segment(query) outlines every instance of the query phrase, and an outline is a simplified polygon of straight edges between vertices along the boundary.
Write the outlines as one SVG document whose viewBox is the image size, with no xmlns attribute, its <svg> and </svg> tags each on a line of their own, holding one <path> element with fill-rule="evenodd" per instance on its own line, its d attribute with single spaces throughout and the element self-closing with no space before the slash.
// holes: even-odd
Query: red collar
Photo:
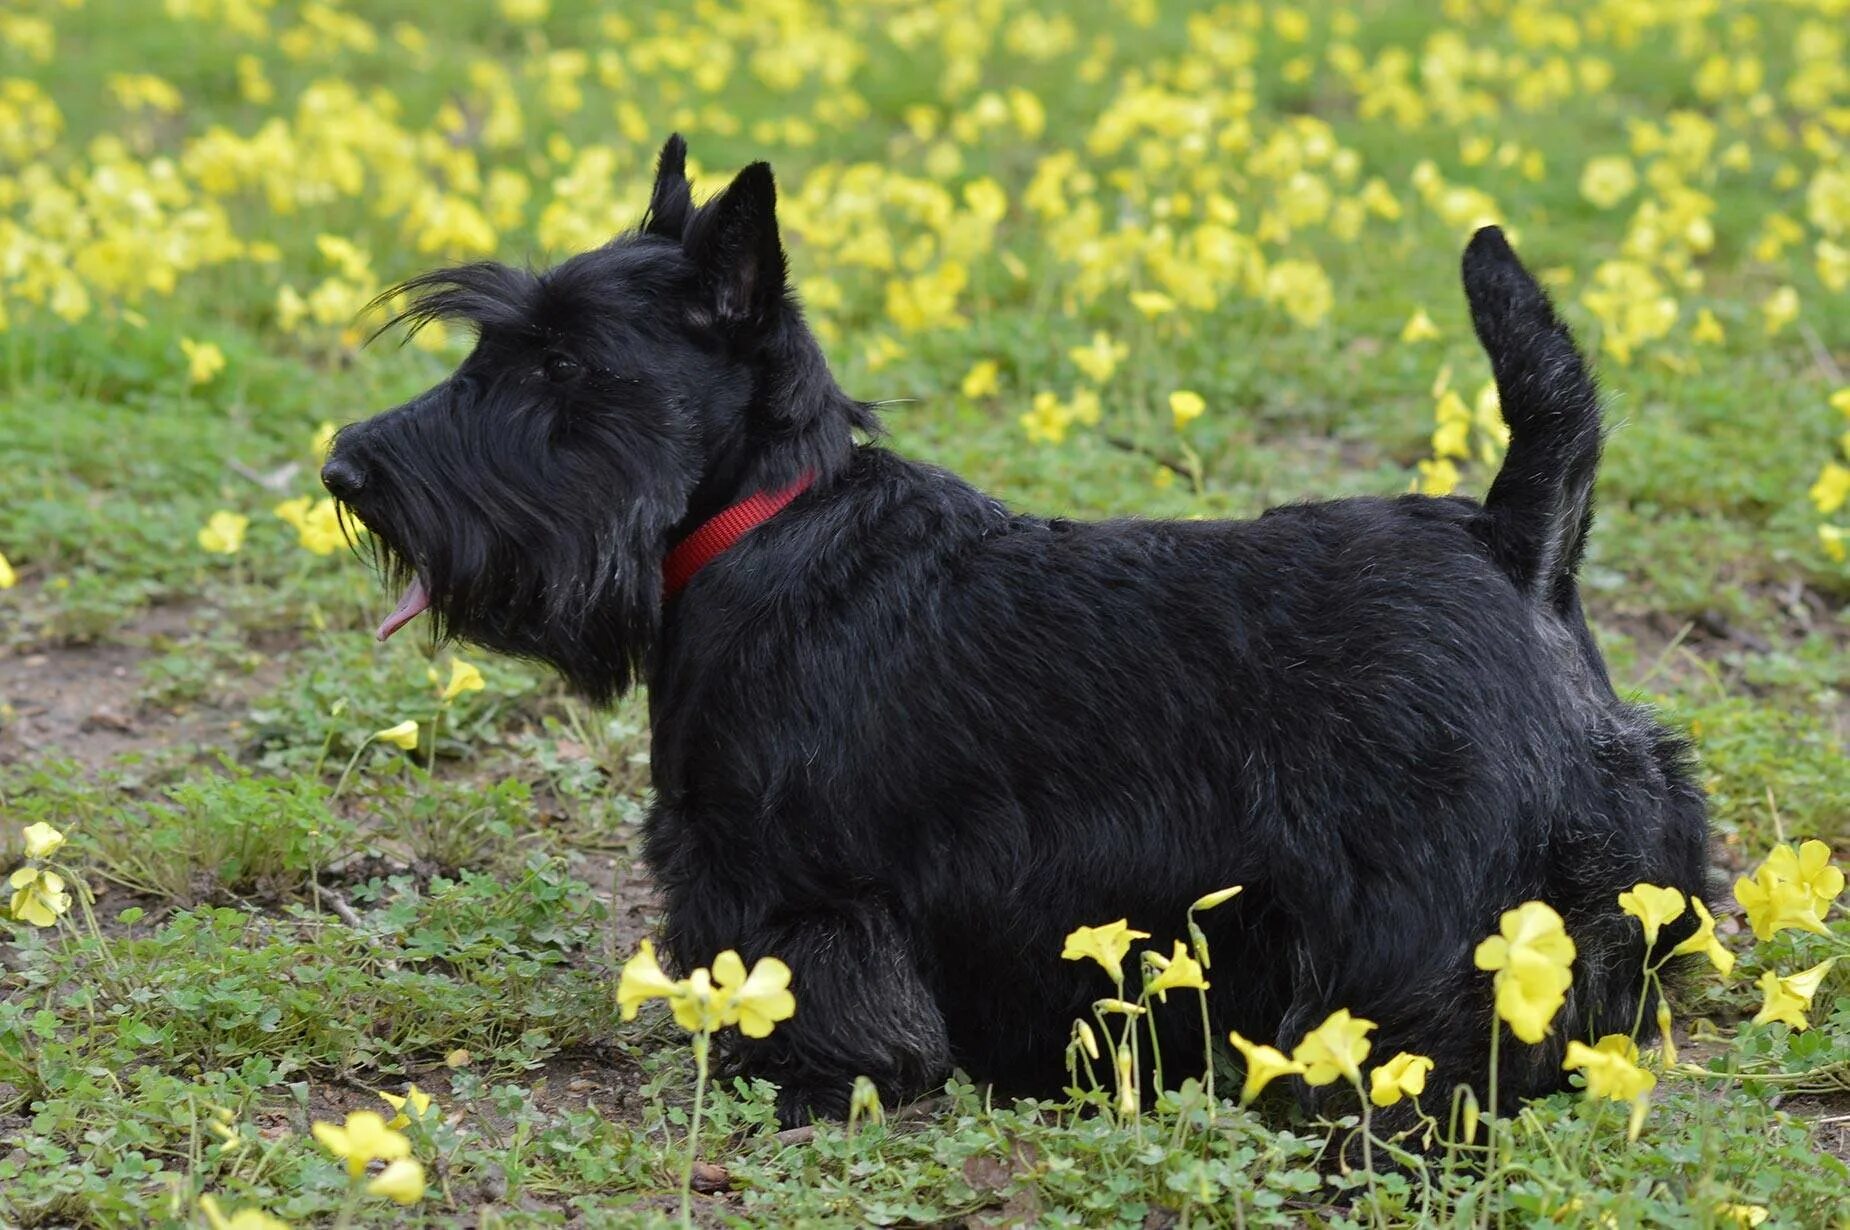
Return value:
<svg viewBox="0 0 1850 1230">
<path fill-rule="evenodd" d="M 705 522 L 669 552 L 663 563 L 664 601 L 675 597 L 702 567 L 736 543 L 745 533 L 775 515 L 812 484 L 814 475 L 806 473 L 788 487 L 772 492 L 760 491 L 723 510 Z"/>
</svg>

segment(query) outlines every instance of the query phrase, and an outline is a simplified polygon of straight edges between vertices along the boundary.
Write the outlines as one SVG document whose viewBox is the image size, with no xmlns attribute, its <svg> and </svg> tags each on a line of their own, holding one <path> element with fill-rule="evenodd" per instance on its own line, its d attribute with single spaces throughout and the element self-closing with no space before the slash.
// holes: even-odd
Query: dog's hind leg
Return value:
<svg viewBox="0 0 1850 1230">
<path fill-rule="evenodd" d="M 941 1009 L 918 973 L 910 943 L 883 905 L 859 903 L 787 921 L 753 938 L 752 949 L 777 956 L 790 966 L 797 1013 L 763 1040 L 741 1039 L 735 1054 L 742 1071 L 779 1084 L 779 1119 L 790 1127 L 818 1118 L 845 1118 L 855 1077 L 870 1077 L 888 1105 L 926 1092 L 947 1078 L 952 1063 Z"/>
</svg>

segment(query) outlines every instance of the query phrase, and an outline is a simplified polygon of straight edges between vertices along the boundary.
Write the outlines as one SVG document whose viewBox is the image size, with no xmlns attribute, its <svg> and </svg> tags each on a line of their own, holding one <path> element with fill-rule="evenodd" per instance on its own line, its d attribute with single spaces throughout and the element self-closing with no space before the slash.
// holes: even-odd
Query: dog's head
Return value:
<svg viewBox="0 0 1850 1230">
<path fill-rule="evenodd" d="M 448 378 L 411 401 L 340 431 L 321 474 L 326 488 L 369 529 L 380 569 L 404 587 L 404 598 L 378 630 L 383 640 L 428 609 L 434 634 L 550 662 L 578 689 L 602 701 L 622 691 L 645 666 L 661 620 L 663 558 L 678 538 L 730 503 L 808 473 L 824 479 L 847 462 L 854 428 L 872 429 L 871 412 L 840 391 L 788 290 L 770 167 L 749 165 L 722 194 L 696 208 L 685 172 L 685 146 L 677 135 L 662 150 L 650 206 L 640 227 L 541 274 L 486 262 L 431 272 L 398 288 L 410 301 L 399 320 L 412 330 L 435 319 L 464 323 L 477 335 L 472 351 Z"/>
</svg>

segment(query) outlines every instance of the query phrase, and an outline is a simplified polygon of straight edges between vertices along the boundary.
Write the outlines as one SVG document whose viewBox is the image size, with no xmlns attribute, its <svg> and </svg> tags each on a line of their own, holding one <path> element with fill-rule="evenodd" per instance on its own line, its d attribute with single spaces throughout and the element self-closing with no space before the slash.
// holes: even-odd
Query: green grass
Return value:
<svg viewBox="0 0 1850 1230">
<path fill-rule="evenodd" d="M 694 1072 L 685 1038 L 664 1014 L 618 1020 L 615 975 L 653 920 L 634 846 L 648 791 L 643 698 L 594 713 L 536 668 L 462 650 L 489 683 L 441 710 L 426 671 L 447 672 L 451 651 L 369 635 L 389 601 L 355 558 L 309 555 L 270 507 L 314 488 L 313 432 L 394 404 L 439 378 L 456 352 L 343 341 L 340 324 L 283 331 L 277 293 L 328 277 L 318 233 L 360 242 L 379 286 L 436 264 L 378 189 L 391 161 L 409 159 L 415 180 L 455 185 L 429 151 L 367 163 L 367 188 L 279 212 L 255 189 L 215 200 L 241 238 L 276 244 L 279 260 L 214 264 L 181 276 L 172 295 L 109 297 L 68 324 L 25 303 L 5 272 L 29 162 L 68 176 L 107 132 L 145 163 L 222 124 L 247 135 L 321 79 L 392 90 L 405 132 L 427 132 L 447 103 L 482 118 L 466 62 L 484 56 L 509 68 L 527 125 L 517 142 L 472 154 L 530 178 L 535 199 L 495 245 L 506 260 L 545 259 L 540 217 L 574 162 L 546 151 L 552 134 L 613 149 L 612 216 L 634 220 L 653 150 L 672 125 L 688 133 L 706 191 L 751 157 L 775 161 L 788 211 L 827 166 L 863 162 L 950 187 L 990 174 L 1011 197 L 993 248 L 972 258 L 962 326 L 906 335 L 885 314 L 884 280 L 787 226 L 798 282 L 833 279 L 842 302 L 818 313 L 844 387 L 885 406 L 891 446 L 957 470 L 1019 507 L 1063 515 L 1248 516 L 1278 501 L 1404 491 L 1427 450 L 1440 365 L 1468 398 L 1487 377 L 1455 285 L 1461 230 L 1421 202 L 1409 179 L 1420 160 L 1495 197 L 1535 267 L 1568 269 L 1563 311 L 1593 346 L 1601 329 L 1579 297 L 1600 262 L 1618 256 L 1634 205 L 1601 212 L 1576 189 L 1587 156 L 1627 150 L 1628 123 L 1691 107 L 1754 149 L 1751 170 L 1702 169 L 1716 238 L 1670 337 L 1602 370 L 1612 422 L 1583 590 L 1618 685 L 1696 736 L 1713 807 L 1719 871 L 1732 878 L 1779 840 L 1814 836 L 1850 850 L 1850 570 L 1821 551 L 1807 490 L 1847 424 L 1825 401 L 1850 367 L 1850 301 L 1820 283 L 1806 242 L 1770 261 L 1752 253 L 1769 211 L 1805 219 L 1804 183 L 1781 180 L 1783 161 L 1807 173 L 1850 136 L 1780 92 L 1818 15 L 1771 2 L 1678 16 L 1629 41 L 1613 6 L 1576 6 L 1578 49 L 1526 47 L 1499 5 L 1315 4 L 1303 48 L 1225 5 L 1209 25 L 1258 40 L 1251 66 L 1223 64 L 1200 89 L 1249 91 L 1258 141 L 1314 116 L 1406 209 L 1347 242 L 1313 225 L 1267 252 L 1318 259 L 1337 293 L 1329 319 L 1306 329 L 1251 296 L 1148 323 L 1112 293 L 1087 299 L 1020 197 L 1042 155 L 1070 147 L 1107 185 L 1098 198 L 1144 226 L 1149 201 L 1108 187 L 1114 171 L 1141 187 L 1214 173 L 1251 233 L 1277 187 L 1233 151 L 1146 173 L 1183 143 L 1147 129 L 1114 154 L 1089 152 L 1087 134 L 1127 82 L 1164 81 L 1199 43 L 1180 4 L 1143 29 L 1125 4 L 1045 4 L 1078 23 L 1074 47 L 1039 62 L 1008 41 L 1027 5 L 999 5 L 976 89 L 1027 88 L 1047 110 L 1045 134 L 995 128 L 961 144 L 962 169 L 935 175 L 907 108 L 944 103 L 945 25 L 914 42 L 894 11 L 847 4 L 783 25 L 753 4 L 702 6 L 739 58 L 722 91 L 705 94 L 651 37 L 682 5 L 630 6 L 631 30 L 604 29 L 599 6 L 558 0 L 542 27 L 514 26 L 488 1 L 358 4 L 379 45 L 291 56 L 277 36 L 314 6 L 280 4 L 261 37 L 127 0 L 22 5 L 54 23 L 51 59 L 0 48 L 0 77 L 35 80 L 64 113 L 58 143 L 0 171 L 0 551 L 21 576 L 0 598 L 0 872 L 22 857 L 21 827 L 45 820 L 71 837 L 63 858 L 95 893 L 96 928 L 0 925 L 0 1225 L 195 1225 L 202 1192 L 302 1224 L 331 1224 L 348 1192 L 342 1168 L 307 1133 L 416 1080 L 443 1109 L 417 1140 L 432 1190 L 415 1210 L 363 1203 L 368 1224 L 651 1226 L 675 1217 Z M 999 1105 L 960 1080 L 925 1107 L 796 1139 L 775 1132 L 769 1090 L 719 1082 L 697 1142 L 726 1189 L 695 1201 L 703 1225 L 1732 1225 L 1724 1205 L 1762 1205 L 1777 1226 L 1840 1225 L 1849 1214 L 1843 1124 L 1850 1081 L 1850 979 L 1833 974 L 1804 1033 L 1749 1024 L 1762 971 L 1793 972 L 1846 940 L 1788 934 L 1754 947 L 1724 918 L 1743 964 L 1727 985 L 1696 979 L 1676 997 L 1688 1054 L 1715 1074 L 1665 1073 L 1640 1141 L 1626 1142 L 1622 1111 L 1563 1094 L 1513 1113 L 1501 1157 L 1344 1173 L 1324 1150 L 1354 1125 L 1306 1123 L 1281 1099 L 1208 1115 L 1194 1086 L 1126 1126 L 1086 1094 L 1058 1104 Z M 1539 69 L 1551 55 L 1611 62 L 1615 86 L 1524 111 L 1504 78 L 1480 82 L 1499 112 L 1405 127 L 1364 115 L 1327 54 L 1334 43 L 1421 56 L 1444 30 Z M 1067 354 L 1101 328 L 1131 345 L 1097 427 L 1033 445 L 1017 422 L 1037 392 L 1085 385 Z M 784 92 L 749 72 L 751 53 L 788 57 L 830 30 L 865 57 L 850 79 L 866 117 L 815 119 L 841 91 L 812 75 Z M 1701 97 L 1691 82 L 1708 56 L 1749 50 L 1765 64 L 1784 151 L 1745 104 Z M 185 95 L 176 116 L 127 113 L 97 82 L 157 70 Z M 580 110 L 549 112 L 542 67 L 563 47 L 590 51 Z M 252 517 L 245 549 L 230 559 L 201 552 L 193 535 L 221 507 Z M 1542 154 L 1543 177 L 1464 158 L 1461 143 L 1484 135 Z M 1788 282 L 1806 303 L 1799 322 L 1769 338 L 1757 305 Z M 181 337 L 222 346 L 225 372 L 190 388 Z M 235 65 L 245 53 L 262 59 L 277 101 L 240 99 Z M 1166 396 L 1195 389 L 1210 408 L 1184 435 L 1170 429 Z M 1001 392 L 971 401 L 957 387 L 978 358 L 1000 363 Z M 813 119 L 817 144 L 752 133 L 756 120 Z M 424 724 L 415 755 L 368 739 L 405 717 Z M 1401 344 L 1399 328 L 1421 306 L 1442 329 L 1437 342 Z M 1722 347 L 1687 341 L 1698 306 L 1727 326 Z M 391 40 L 398 20 L 425 28 L 426 64 Z M 1112 39 L 1098 76 L 1080 70 L 1096 35 Z M 1306 83 L 1283 67 L 1306 48 L 1319 65 Z M 327 166 L 303 160 L 301 182 L 327 183 Z M 897 247 L 929 229 L 891 220 Z M 876 364 L 878 337 L 905 351 Z"/>
</svg>

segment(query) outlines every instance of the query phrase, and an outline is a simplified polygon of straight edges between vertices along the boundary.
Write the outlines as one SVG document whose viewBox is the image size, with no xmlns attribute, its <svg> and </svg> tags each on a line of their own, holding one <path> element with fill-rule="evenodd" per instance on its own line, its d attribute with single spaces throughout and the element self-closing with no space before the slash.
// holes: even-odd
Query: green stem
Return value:
<svg viewBox="0 0 1850 1230">
<path fill-rule="evenodd" d="M 1372 1104 L 1358 1075 L 1352 1082 L 1360 1100 L 1361 1108 L 1361 1125 L 1364 1168 L 1367 1178 L 1370 1201 L 1370 1220 L 1372 1225 L 1383 1225 L 1382 1216 L 1376 1186 L 1376 1178 L 1372 1155 Z"/>
<path fill-rule="evenodd" d="M 1162 1057 L 1156 1029 L 1156 1015 L 1149 1003 L 1147 995 L 1140 1001 L 1145 1010 L 1144 1019 L 1147 1024 L 1152 1049 L 1154 1090 L 1155 1096 L 1160 1097 L 1164 1088 Z"/>
<path fill-rule="evenodd" d="M 1498 1165 L 1498 1103 L 1501 1021 L 1493 1009 L 1491 1020 L 1492 1033 L 1489 1057 L 1487 1097 L 1488 1101 L 1488 1159 L 1479 1224 L 1489 1226 L 1495 1171 Z"/>
<path fill-rule="evenodd" d="M 697 1068 L 697 1080 L 689 1132 L 687 1154 L 682 1177 L 681 1204 L 681 1221 L 686 1230 L 692 1230 L 691 1205 L 692 1177 L 697 1152 L 705 1089 L 708 1077 L 708 1058 L 710 1034 L 704 1031 L 693 1036 L 693 1047 Z"/>
<path fill-rule="evenodd" d="M 359 1177 L 350 1173 L 347 1192 L 334 1224 L 334 1230 L 346 1230 L 352 1223 L 352 1216 L 357 1205 L 360 1191 L 359 1186 Z"/>
<path fill-rule="evenodd" d="M 328 804 L 330 808 L 340 796 L 361 755 L 365 752 L 366 748 L 373 742 L 374 734 L 368 734 L 363 740 L 347 763 L 328 799 Z"/>
<path fill-rule="evenodd" d="M 314 780 L 319 780 L 325 765 L 326 758 L 330 750 L 335 733 L 331 729 L 325 736 L 313 770 L 310 776 Z"/>
<path fill-rule="evenodd" d="M 1646 1004 L 1650 1001 L 1653 988 L 1658 987 L 1658 995 L 1661 999 L 1662 993 L 1655 968 L 1647 966 L 1644 971 L 1644 979 L 1629 1036 L 1635 1043 L 1641 1030 Z"/>
<path fill-rule="evenodd" d="M 110 973 L 115 975 L 119 970 L 108 941 L 101 931 L 92 907 L 93 897 L 85 881 L 66 866 L 60 863 L 46 865 L 49 870 L 60 873 L 73 890 L 88 931 L 94 939 Z"/>
<path fill-rule="evenodd" d="M 1208 1107 L 1208 1125 L 1211 1129 L 1216 1122 L 1218 1106 L 1215 1089 L 1215 1072 L 1213 1040 L 1206 989 L 1198 989 L 1204 1045 L 1204 1086 Z"/>
<path fill-rule="evenodd" d="M 1492 1036 L 1489 1057 L 1488 1111 L 1491 1127 L 1490 1132 L 1492 1145 L 1495 1140 L 1495 1126 L 1498 1112 L 1499 1060 L 1501 1027 L 1500 1022 L 1493 1013 L 1492 1022 Z"/>
<path fill-rule="evenodd" d="M 430 747 L 425 775 L 427 782 L 434 780 L 437 757 L 437 745 L 445 706 L 440 703 L 432 718 L 430 725 Z"/>
</svg>

